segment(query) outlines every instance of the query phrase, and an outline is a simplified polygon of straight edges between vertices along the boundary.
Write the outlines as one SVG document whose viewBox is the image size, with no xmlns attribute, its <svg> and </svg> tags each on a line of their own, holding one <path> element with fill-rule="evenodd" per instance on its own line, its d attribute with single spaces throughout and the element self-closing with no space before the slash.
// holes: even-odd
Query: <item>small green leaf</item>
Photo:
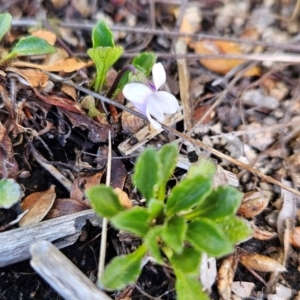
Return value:
<svg viewBox="0 0 300 300">
<path fill-rule="evenodd" d="M 242 197 L 242 193 L 235 188 L 230 186 L 222 187 L 224 186 L 219 186 L 217 189 L 213 190 L 197 208 L 191 213 L 186 217 L 188 218 L 192 216 L 193 218 L 198 217 L 202 217 L 209 218 L 214 220 L 221 219 L 225 217 L 234 215 L 240 205 Z"/>
<path fill-rule="evenodd" d="M 82 108 L 88 110 L 88 116 L 92 118 L 96 117 L 97 116 L 102 114 L 96 107 L 96 105 L 94 97 L 90 95 L 88 95 L 84 97 L 80 104 Z"/>
<path fill-rule="evenodd" d="M 92 40 L 93 48 L 102 47 L 110 47 L 114 48 L 115 47 L 113 34 L 109 27 L 104 19 L 102 19 L 96 24 L 92 31 Z"/>
<path fill-rule="evenodd" d="M 149 76 L 151 72 L 151 70 L 156 61 L 157 58 L 155 54 L 151 52 L 144 52 L 135 57 L 132 63 L 132 65 L 136 67 L 139 70 L 144 73 L 145 76 Z"/>
<path fill-rule="evenodd" d="M 142 269 L 142 260 L 147 250 L 145 245 L 141 245 L 136 251 L 130 254 L 123 256 L 116 257 L 110 262 L 106 268 L 102 277 L 100 280 L 100 286 L 104 286 L 102 287 L 113 290 L 119 290 L 123 288 L 127 285 L 133 283 L 137 280 L 140 273 Z"/>
<path fill-rule="evenodd" d="M 186 236 L 187 227 L 188 227 L 186 222 L 182 217 L 174 216 L 163 226 L 162 237 L 163 241 L 172 249 L 177 253 L 181 253 L 183 249 L 184 245 L 184 241 Z"/>
<path fill-rule="evenodd" d="M 36 55 L 47 54 L 51 54 L 56 52 L 56 48 L 51 45 L 45 40 L 41 38 L 33 36 L 28 36 L 30 37 L 25 37 L 20 39 L 19 41 L 12 50 L 11 54 L 9 55 L 13 54 L 15 58 L 15 56 L 25 56 Z"/>
<path fill-rule="evenodd" d="M 199 275 L 199 267 L 201 259 L 201 253 L 193 248 L 189 248 L 185 247 L 182 253 L 178 254 L 174 253 L 172 257 L 169 258 L 174 269 L 179 269 L 182 273 L 190 275 L 195 275 L 193 276 Z"/>
<path fill-rule="evenodd" d="M 148 207 L 149 219 L 151 220 L 157 218 L 163 211 L 165 207 L 165 204 L 161 201 L 158 200 L 154 198 L 152 198 L 149 202 Z"/>
<path fill-rule="evenodd" d="M 106 75 L 109 70 L 113 65 L 119 58 L 121 55 L 123 51 L 122 47 L 96 47 L 98 48 L 89 49 L 87 52 L 88 54 L 94 62 L 96 67 L 97 72 L 96 77 L 94 84 L 96 92 L 100 92 L 101 91 L 106 78 Z"/>
<path fill-rule="evenodd" d="M 150 252 L 151 252 L 152 256 L 155 258 L 156 262 L 162 264 L 163 262 L 163 260 L 160 249 L 159 244 L 162 228 L 162 226 L 156 226 L 153 228 L 151 228 L 143 239 L 145 244 Z"/>
<path fill-rule="evenodd" d="M 94 186 L 88 189 L 85 193 L 87 197 L 90 201 L 91 205 L 96 212 L 100 215 L 104 217 L 110 218 L 119 213 L 125 210 L 125 208 L 121 205 L 117 196 L 114 192 L 112 188 L 104 185 L 97 185 L 99 186 Z"/>
<path fill-rule="evenodd" d="M 209 300 L 208 296 L 202 291 L 202 288 L 200 283 L 198 279 L 194 276 L 188 276 L 184 273 L 179 270 L 175 269 L 176 282 L 175 287 L 177 295 L 177 300 L 185 300 L 189 299 L 198 300 Z"/>
<path fill-rule="evenodd" d="M 157 191 L 157 185 L 159 181 L 159 162 L 157 153 L 154 148 L 150 147 L 143 151 L 137 160 L 133 177 L 134 184 L 140 191 L 146 199 L 147 203 L 151 198 L 154 198 Z"/>
<path fill-rule="evenodd" d="M 117 229 L 121 229 L 132 233 L 143 237 L 144 236 L 146 235 L 150 228 L 150 226 L 148 222 L 149 216 L 149 214 L 146 208 L 138 207 L 136 206 L 132 208 L 119 213 L 113 217 L 112 216 L 111 222 Z"/>
<path fill-rule="evenodd" d="M 206 196 L 211 191 L 211 187 L 212 181 L 200 175 L 190 178 L 186 178 L 183 180 L 173 188 L 169 197 L 167 200 L 167 215 L 170 216 L 176 213 L 187 210 L 198 204 L 202 202 Z"/>
<path fill-rule="evenodd" d="M 3 37 L 9 30 L 11 26 L 12 20 L 12 16 L 8 13 L 2 13 L 4 14 L 0 14 L 0 41 L 1 41 Z"/>
<path fill-rule="evenodd" d="M 20 200 L 22 196 L 22 192 L 21 187 L 14 179 L 1 179 L 0 182 L 0 208 L 3 208 L 8 209 Z"/>
<path fill-rule="evenodd" d="M 158 153 L 158 157 L 160 161 L 161 173 L 161 177 L 162 182 L 167 182 L 170 178 L 171 177 L 176 166 L 178 154 L 178 148 L 177 144 L 173 143 L 171 143 L 163 146 Z"/>
<path fill-rule="evenodd" d="M 252 236 L 252 231 L 249 225 L 246 220 L 243 219 L 236 216 L 231 216 L 217 221 L 215 221 L 217 226 L 224 232 L 224 234 L 229 240 L 232 244 L 243 242 Z"/>
<path fill-rule="evenodd" d="M 217 165 L 216 164 L 211 158 L 203 156 L 200 156 L 197 163 L 191 165 L 188 171 L 187 176 L 189 178 L 199 175 L 203 175 L 204 176 L 212 179 L 215 174 L 217 169 Z"/>
<path fill-rule="evenodd" d="M 187 241 L 191 243 L 197 250 L 205 252 L 210 256 L 216 257 L 220 257 L 230 253 L 233 251 L 232 245 L 231 244 L 222 231 L 214 222 L 208 219 L 202 218 L 193 221 L 189 224 L 187 232 Z"/>
</svg>

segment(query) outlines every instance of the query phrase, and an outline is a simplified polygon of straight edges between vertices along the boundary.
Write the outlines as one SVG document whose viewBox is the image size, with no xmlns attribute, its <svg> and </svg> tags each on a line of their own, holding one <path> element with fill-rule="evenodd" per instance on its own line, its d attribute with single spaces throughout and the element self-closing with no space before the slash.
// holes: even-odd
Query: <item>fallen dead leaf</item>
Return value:
<svg viewBox="0 0 300 300">
<path fill-rule="evenodd" d="M 120 202 L 125 208 L 129 208 L 133 207 L 133 205 L 129 197 L 128 198 L 128 194 L 119 188 L 117 186 L 114 190 L 117 195 Z"/>
<path fill-rule="evenodd" d="M 238 44 L 233 43 L 225 41 L 217 40 L 212 41 L 210 40 L 202 40 L 197 42 L 189 45 L 194 49 L 197 54 L 217 54 L 221 55 L 228 54 L 241 54 L 242 52 Z M 227 73 L 231 70 L 244 62 L 244 60 L 236 59 L 230 59 L 232 60 L 224 59 L 200 59 L 200 63 L 206 68 L 211 71 L 221 74 L 225 75 Z M 245 72 L 243 76 L 259 76 L 261 71 L 258 66 L 255 66 Z"/>
<path fill-rule="evenodd" d="M 82 68 L 87 66 L 87 63 L 86 63 L 74 58 L 68 58 L 56 62 L 52 64 L 48 65 L 42 65 L 31 63 L 20 61 L 16 61 L 11 63 L 11 66 L 18 67 L 29 67 L 51 72 L 60 72 L 62 71 L 68 73 L 76 71 Z"/>
<path fill-rule="evenodd" d="M 249 253 L 245 251 L 242 251 L 239 255 L 239 261 L 246 267 L 253 270 L 263 272 L 285 272 L 286 268 L 276 260 L 267 256 L 259 254 L 253 253 Z"/>
<path fill-rule="evenodd" d="M 29 210 L 27 214 L 20 220 L 19 225 L 22 227 L 30 225 L 39 223 L 47 214 L 51 208 L 53 204 L 56 197 L 55 189 L 55 185 L 51 185 L 49 189 L 46 191 L 33 193 L 26 197 L 21 204 L 22 208 L 24 211 L 28 209 Z"/>
<path fill-rule="evenodd" d="M 246 218 L 252 218 L 258 215 L 265 209 L 268 204 L 270 199 L 264 195 L 263 194 L 262 192 L 256 191 L 249 191 L 244 194 L 243 197 L 241 205 L 238 210 L 238 214 Z"/>
<path fill-rule="evenodd" d="M 292 232 L 291 237 L 290 236 L 291 240 L 290 241 L 293 246 L 297 248 L 300 248 L 300 227 L 295 227 Z"/>
<path fill-rule="evenodd" d="M 103 171 L 101 171 L 96 173 L 91 176 L 81 176 L 76 178 L 72 185 L 72 187 L 70 193 L 70 198 L 81 202 L 85 199 L 84 190 L 93 186 L 100 184 L 101 179 L 103 175 Z"/>
<path fill-rule="evenodd" d="M 87 209 L 90 207 L 81 202 L 80 202 L 76 200 L 68 198 L 58 198 L 60 199 L 56 199 L 52 207 L 46 216 L 45 219 L 51 219 L 70 214 L 82 211 Z"/>
<path fill-rule="evenodd" d="M 20 69 L 11 67 L 7 67 L 9 68 L 6 68 L 6 71 L 15 73 L 19 75 L 25 79 L 29 84 L 32 88 L 42 87 L 46 87 L 48 83 L 49 76 L 38 70 L 32 69 Z"/>
<path fill-rule="evenodd" d="M 84 114 L 83 110 L 81 108 L 80 104 L 74 101 L 67 98 L 62 97 L 54 95 L 52 96 L 47 95 L 43 95 L 40 93 L 39 93 L 37 89 L 34 89 L 34 93 L 39 97 L 39 99 L 47 103 L 58 107 L 63 109 L 67 111 L 73 112 L 79 114 Z"/>
<path fill-rule="evenodd" d="M 47 30 L 39 30 L 32 32 L 31 35 L 34 36 L 41 38 L 47 41 L 50 45 L 54 45 L 56 41 L 56 35 L 54 33 Z"/>
<path fill-rule="evenodd" d="M 264 230 L 263 230 L 252 224 L 251 223 L 251 227 L 253 230 L 253 238 L 260 240 L 269 240 L 278 237 L 278 234 L 276 232 L 272 232 Z"/>
<path fill-rule="evenodd" d="M 19 167 L 14 155 L 14 153 L 11 140 L 7 134 L 4 134 L 4 137 L 2 137 L 2 141 L 0 144 L 0 162 L 1 160 L 0 169 L 0 178 L 12 178 L 16 179 L 18 175 L 19 169 Z"/>
<path fill-rule="evenodd" d="M 217 286 L 219 295 L 221 300 L 226 300 L 230 299 L 231 293 L 231 287 L 236 270 L 238 262 L 236 254 L 233 254 L 229 256 L 225 258 L 224 258 L 218 271 L 218 277 Z"/>
<path fill-rule="evenodd" d="M 101 124 L 103 123 L 96 122 L 92 119 L 86 115 L 81 115 L 73 113 L 69 111 L 64 111 L 64 112 L 67 116 L 74 127 L 80 127 L 84 129 L 88 129 L 89 130 L 88 135 L 88 139 L 95 143 L 100 142 L 106 141 L 108 136 L 108 131 L 111 130 L 112 139 L 116 134 L 112 127 L 107 123 Z"/>
<path fill-rule="evenodd" d="M 66 84 L 62 84 L 62 86 L 61 91 L 65 93 L 65 94 L 69 96 L 75 101 L 77 101 L 77 95 L 76 90 L 75 88 L 71 86 Z"/>
</svg>

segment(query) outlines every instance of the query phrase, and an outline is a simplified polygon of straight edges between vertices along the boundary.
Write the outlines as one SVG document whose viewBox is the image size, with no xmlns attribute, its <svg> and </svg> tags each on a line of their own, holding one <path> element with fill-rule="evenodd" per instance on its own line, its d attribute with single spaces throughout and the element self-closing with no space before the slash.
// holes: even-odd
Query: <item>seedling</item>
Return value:
<svg viewBox="0 0 300 300">
<path fill-rule="evenodd" d="M 87 190 L 86 194 L 89 199 L 94 210 L 100 215 L 109 219 L 113 227 L 120 230 L 124 230 L 141 238 L 142 242 L 141 246 L 133 253 L 112 259 L 106 268 L 102 278 L 97 278 L 100 284 L 104 289 L 118 290 L 136 281 L 141 271 L 142 260 L 147 252 L 152 255 L 158 264 L 169 265 L 173 270 L 176 277 L 175 289 L 179 300 L 188 299 L 209 299 L 202 289 L 199 279 L 199 268 L 202 252 L 212 257 L 221 257 L 232 252 L 235 244 L 248 238 L 252 232 L 245 221 L 235 215 L 241 201 L 242 194 L 235 188 L 228 186 L 222 186 L 212 189 L 212 182 L 215 169 L 213 164 L 209 163 L 194 166 L 188 171 L 187 176 L 176 185 L 167 196 L 167 184 L 174 171 L 176 165 L 178 149 L 176 144 L 169 144 L 164 146 L 158 151 L 151 147 L 147 148 L 139 157 L 136 163 L 133 178 L 133 182 L 144 197 L 146 201 L 145 207 L 136 206 L 130 209 L 126 209 L 122 206 L 112 188 L 102 185 L 95 186 Z"/>
<path fill-rule="evenodd" d="M 10 52 L 3 57 L 0 57 L 0 65 L 7 61 L 20 56 L 26 56 L 46 54 L 56 53 L 56 48 L 51 45 L 45 40 L 41 38 L 33 36 L 29 36 L 20 39 Z M 0 42 L 3 37 L 9 30 L 11 26 L 12 18 L 10 14 L 6 13 L 0 15 Z"/>
</svg>

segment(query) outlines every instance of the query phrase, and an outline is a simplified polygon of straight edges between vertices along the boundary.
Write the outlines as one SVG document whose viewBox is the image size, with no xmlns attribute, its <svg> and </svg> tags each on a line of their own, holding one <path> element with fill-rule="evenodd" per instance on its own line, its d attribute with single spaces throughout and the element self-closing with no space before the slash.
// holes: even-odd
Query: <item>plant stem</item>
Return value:
<svg viewBox="0 0 300 300">
<path fill-rule="evenodd" d="M 116 90 L 122 77 L 124 76 L 127 71 L 132 71 L 134 75 L 137 75 L 138 72 L 136 68 L 132 65 L 127 65 L 119 72 L 114 81 L 110 89 L 107 93 L 106 97 L 109 98 L 111 98 Z"/>
</svg>

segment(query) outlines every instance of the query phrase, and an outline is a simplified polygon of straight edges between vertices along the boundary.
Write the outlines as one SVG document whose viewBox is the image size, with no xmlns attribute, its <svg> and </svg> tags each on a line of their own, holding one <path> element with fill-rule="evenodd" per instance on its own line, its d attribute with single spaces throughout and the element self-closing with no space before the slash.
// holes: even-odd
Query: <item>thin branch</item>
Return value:
<svg viewBox="0 0 300 300">
<path fill-rule="evenodd" d="M 300 196 L 300 192 L 299 191 L 284 184 L 278 181 L 271 177 L 266 175 L 259 171 L 227 155 L 226 155 L 219 151 L 205 144 L 199 140 L 194 139 L 189 136 L 161 123 L 161 124 L 164 129 L 178 137 L 179 137 L 217 156 L 220 158 L 224 159 L 237 166 L 248 171 L 254 175 L 255 175 L 266 181 L 278 186 L 285 190 L 289 191 L 294 194 Z M 125 106 L 117 102 L 100 95 L 85 88 L 79 86 L 69 81 L 65 81 L 65 83 L 75 88 L 80 91 L 90 95 L 107 103 L 112 104 L 121 109 L 128 111 L 128 112 L 137 116 L 147 121 L 148 121 L 147 117 L 138 112 L 128 108 Z M 60 77 L 52 74 L 51 78 L 58 80 L 58 79 L 62 80 L 64 79 Z"/>
<path fill-rule="evenodd" d="M 117 31 L 137 33 L 143 34 L 158 35 L 166 36 L 171 37 L 188 37 L 196 41 L 205 39 L 210 40 L 221 40 L 235 43 L 240 44 L 244 44 L 258 46 L 283 50 L 299 52 L 300 50 L 300 46 L 296 45 L 272 43 L 268 42 L 253 40 L 247 40 L 243 39 L 226 37 L 222 36 L 214 36 L 206 34 L 191 34 L 179 32 L 170 31 L 170 32 L 160 29 L 140 28 L 136 27 L 118 26 L 112 26 L 109 28 L 113 31 Z M 75 30 L 82 30 L 91 31 L 95 24 L 91 22 L 86 22 L 82 20 L 81 22 L 77 22 L 63 21 L 59 23 L 62 27 L 69 28 Z M 14 20 L 12 22 L 12 26 L 19 27 L 30 27 L 37 26 L 39 22 L 33 19 L 20 18 L 22 19 Z"/>
</svg>

